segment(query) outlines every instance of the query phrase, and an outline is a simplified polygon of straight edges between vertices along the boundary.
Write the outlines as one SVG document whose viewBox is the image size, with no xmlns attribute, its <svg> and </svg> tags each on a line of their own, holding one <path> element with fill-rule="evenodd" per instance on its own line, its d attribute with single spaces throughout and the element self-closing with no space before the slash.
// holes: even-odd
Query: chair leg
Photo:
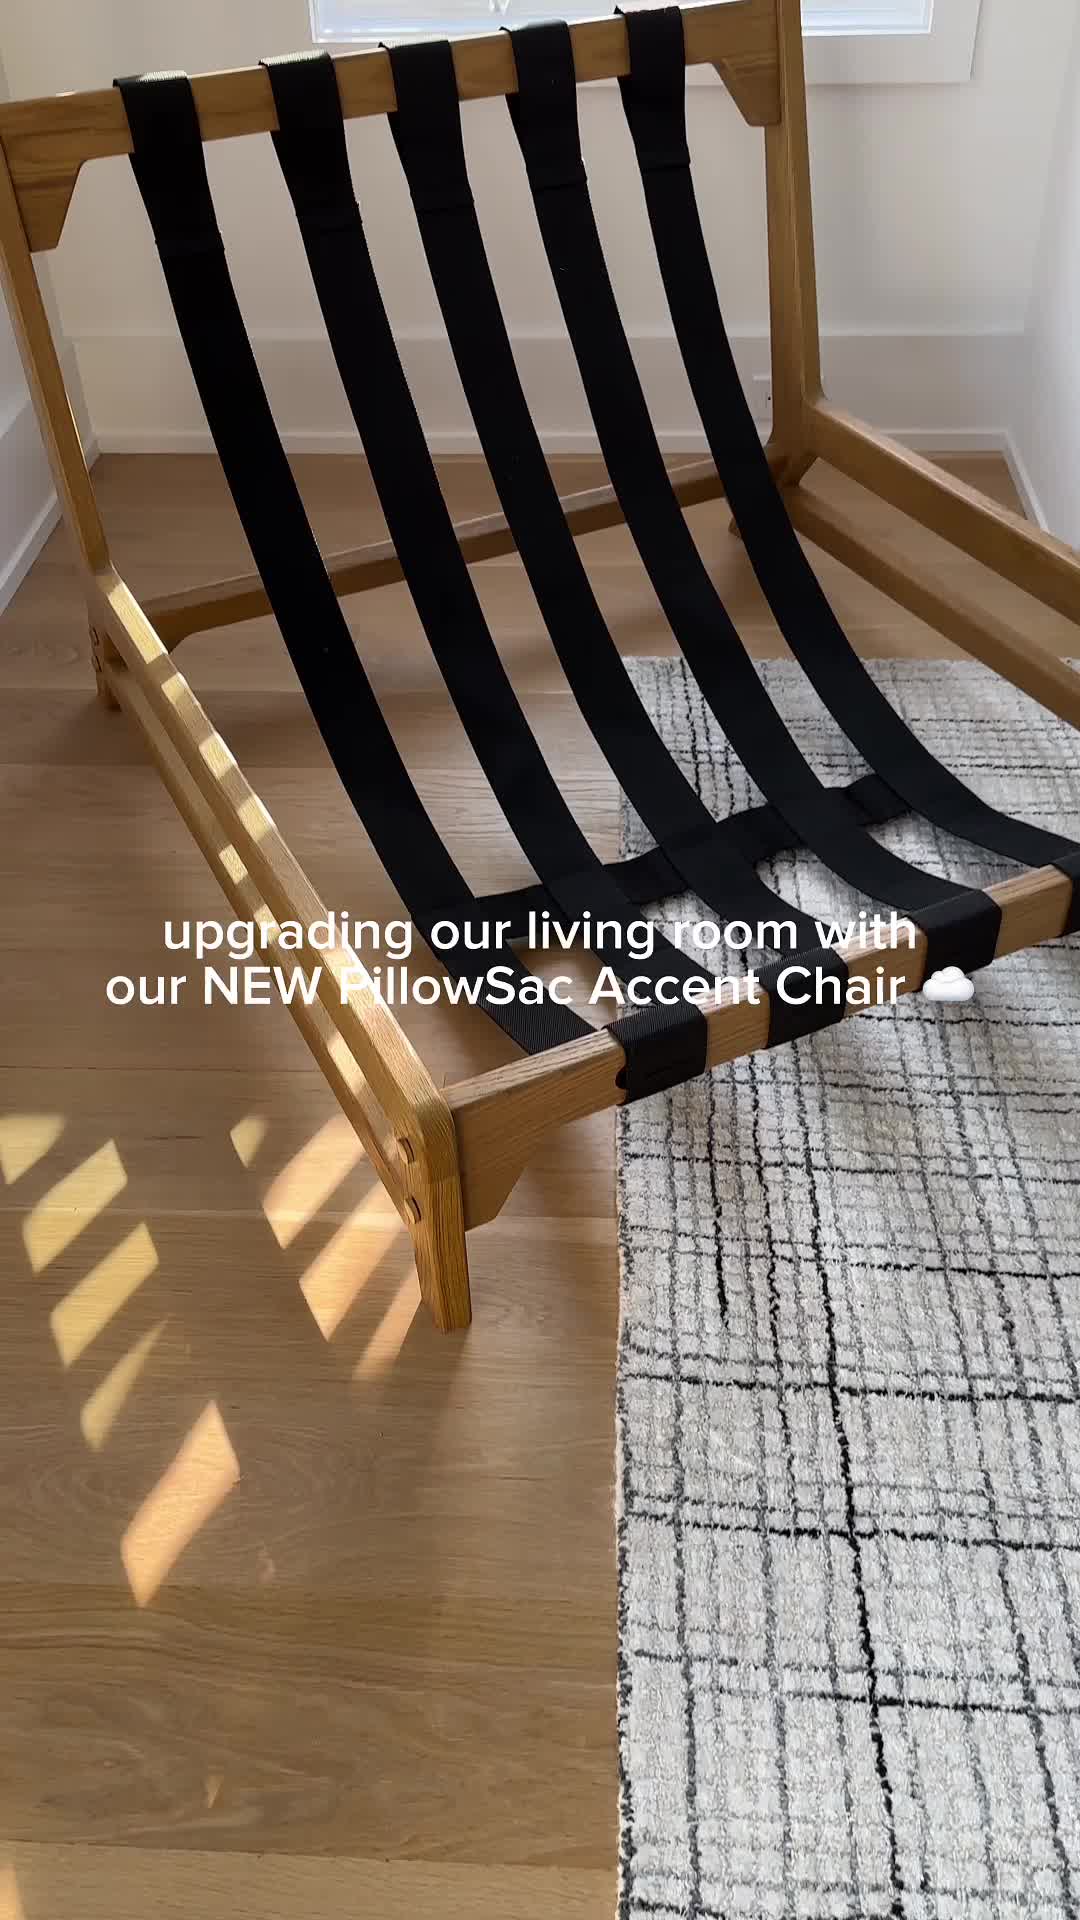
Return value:
<svg viewBox="0 0 1080 1920">
<path fill-rule="evenodd" d="M 111 710 L 120 711 L 120 704 L 108 683 L 104 670 L 105 662 L 109 654 L 108 643 L 93 624 L 89 624 L 89 633 L 91 661 L 95 677 L 98 698 L 103 706 Z"/>
<path fill-rule="evenodd" d="M 405 1204 L 410 1220 L 410 1230 L 421 1295 L 438 1328 L 444 1332 L 463 1330 L 471 1324 L 472 1312 L 466 1240 L 461 1214 L 459 1185 L 457 1206 L 438 1206 L 429 1211 L 422 1210 L 418 1202 L 408 1199 Z"/>
<path fill-rule="evenodd" d="M 797 487 L 816 461 L 818 457 L 808 444 L 801 444 L 780 460 L 778 450 L 771 442 L 766 450 L 769 454 L 777 486 L 783 490 Z M 741 533 L 735 517 L 729 517 L 728 532 L 741 542 Z"/>
<path fill-rule="evenodd" d="M 404 1183 L 402 1210 L 409 1226 L 422 1298 L 441 1332 L 465 1329 L 471 1322 L 472 1313 L 464 1218 L 464 1200 L 455 1124 L 442 1098 L 425 1113 L 417 1113 L 407 1135 L 398 1135 L 397 1152 Z"/>
<path fill-rule="evenodd" d="M 780 486 L 785 489 L 797 487 L 816 461 L 817 455 L 810 447 L 804 445 L 787 459 L 779 479 Z"/>
</svg>

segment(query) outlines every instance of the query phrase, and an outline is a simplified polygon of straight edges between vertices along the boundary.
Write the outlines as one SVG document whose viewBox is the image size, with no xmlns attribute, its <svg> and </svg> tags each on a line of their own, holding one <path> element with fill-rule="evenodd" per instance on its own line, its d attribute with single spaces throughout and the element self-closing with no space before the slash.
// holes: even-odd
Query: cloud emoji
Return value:
<svg viewBox="0 0 1080 1920">
<path fill-rule="evenodd" d="M 936 972 L 924 983 L 921 990 L 923 997 L 931 1001 L 947 1003 L 963 1003 L 973 999 L 975 992 L 974 982 L 958 967 L 952 966 Z"/>
</svg>

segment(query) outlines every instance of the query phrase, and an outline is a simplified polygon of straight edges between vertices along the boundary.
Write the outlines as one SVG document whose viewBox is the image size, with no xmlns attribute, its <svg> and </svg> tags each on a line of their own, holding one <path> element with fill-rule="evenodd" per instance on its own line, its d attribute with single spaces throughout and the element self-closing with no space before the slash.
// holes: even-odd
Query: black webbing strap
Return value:
<svg viewBox="0 0 1080 1920">
<path fill-rule="evenodd" d="M 318 550 L 277 432 L 231 282 L 211 199 L 196 109 L 186 75 L 160 75 L 118 81 L 133 140 L 132 166 L 153 228 L 174 310 L 213 438 L 248 541 L 294 667 L 337 771 L 407 909 L 425 938 L 441 917 L 460 925 L 474 916 L 475 900 L 435 829 L 406 771 L 363 669 Z M 536 1052 L 591 1030 L 573 1011 L 546 1000 L 540 1006 L 524 1005 L 517 993 L 498 1006 L 480 994 L 480 1003 L 519 1045 Z M 469 953 L 459 946 L 445 956 L 449 974 L 479 990 L 490 967 L 503 966 L 518 984 L 530 977 L 507 947 Z"/>
<path fill-rule="evenodd" d="M 846 962 L 834 948 L 819 948 L 809 954 L 795 955 L 775 962 L 759 973 L 759 985 L 769 998 L 768 1048 L 802 1038 L 839 1023 L 844 1017 L 849 974 Z"/>
<path fill-rule="evenodd" d="M 965 899 L 940 877 L 926 874 L 875 842 L 853 817 L 842 796 L 824 787 L 806 761 L 766 692 L 710 579 L 679 508 L 658 446 L 610 282 L 586 185 L 577 124 L 576 87 L 569 31 L 559 22 L 512 31 L 518 87 L 506 100 L 523 154 L 547 256 L 613 487 L 663 609 L 709 703 L 755 783 L 811 850 L 847 882 L 923 924 L 923 909 L 952 900 L 945 924 L 926 925 L 931 970 L 959 963 L 958 943 L 977 965 L 990 963 L 996 946 L 1001 911 L 986 893 Z M 979 943 L 953 932 L 962 899 L 965 921 L 979 928 Z"/>
<path fill-rule="evenodd" d="M 713 457 L 751 563 L 780 628 L 824 703 L 867 761 L 910 806 L 945 831 L 1024 865 L 1055 865 L 1075 882 L 1069 930 L 1080 928 L 1080 848 L 1062 836 L 1008 816 L 981 800 L 923 746 L 871 677 L 847 639 L 798 540 L 771 471 L 731 353 L 700 220 L 686 142 L 684 33 L 681 10 L 674 7 L 626 13 L 631 70 L 619 85 L 643 183 L 648 215 L 677 339 Z"/>
<path fill-rule="evenodd" d="M 599 860 L 581 831 L 528 725 L 487 625 L 449 516 L 384 307 L 352 186 L 334 65 L 327 54 L 264 62 L 273 90 L 279 130 L 271 136 L 295 210 L 333 353 L 404 576 L 439 667 L 474 750 L 519 843 L 565 918 L 593 917 L 594 943 L 624 980 L 633 970 L 652 983 L 698 981 L 702 971 L 674 945 L 658 937 L 651 955 L 633 958 L 631 928 L 640 917 Z M 611 923 L 615 938 L 595 938 L 596 922 Z"/>
<path fill-rule="evenodd" d="M 679 876 L 645 899 L 691 888 L 718 916 L 757 925 L 780 916 L 796 924 L 799 945 L 815 939 L 814 921 L 782 900 L 759 878 L 735 836 L 715 820 L 666 748 L 629 677 L 590 586 L 529 411 L 491 273 L 467 175 L 455 72 L 449 42 L 425 42 L 389 49 L 397 104 L 389 123 L 411 192 L 422 241 L 462 385 L 506 518 L 550 636 L 579 707 L 620 784 L 654 838 L 667 874 Z"/>
<path fill-rule="evenodd" d="M 624 1049 L 625 1064 L 616 1077 L 616 1084 L 627 1091 L 626 1104 L 676 1086 L 706 1071 L 708 1027 L 704 1013 L 694 1008 L 654 1003 L 644 1010 L 610 1023 L 609 1030 Z"/>
</svg>

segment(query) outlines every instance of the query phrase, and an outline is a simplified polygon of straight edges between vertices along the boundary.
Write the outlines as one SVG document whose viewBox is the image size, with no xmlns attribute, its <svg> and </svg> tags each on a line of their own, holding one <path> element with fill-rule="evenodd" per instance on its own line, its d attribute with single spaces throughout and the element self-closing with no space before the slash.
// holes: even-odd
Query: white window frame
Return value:
<svg viewBox="0 0 1080 1920">
<path fill-rule="evenodd" d="M 823 85 L 962 83 L 972 78 L 981 0 L 803 0 L 805 63 L 808 83 Z"/>
<path fill-rule="evenodd" d="M 807 82 L 813 85 L 955 83 L 971 79 L 981 0 L 803 0 Z M 497 30 L 505 17 L 508 23 L 543 16 L 546 0 L 518 0 L 504 16 L 505 0 L 488 0 L 489 16 L 453 14 L 453 0 L 308 0 L 314 45 L 355 49 L 377 46 L 384 40 L 399 41 Z M 559 17 L 585 19 L 607 11 L 604 0 L 552 0 L 550 11 Z M 720 84 L 710 67 L 691 68 L 688 77 L 692 84 Z M 404 20 L 399 28 L 392 24 L 396 15 Z M 383 8 L 385 25 L 376 24 Z"/>
</svg>

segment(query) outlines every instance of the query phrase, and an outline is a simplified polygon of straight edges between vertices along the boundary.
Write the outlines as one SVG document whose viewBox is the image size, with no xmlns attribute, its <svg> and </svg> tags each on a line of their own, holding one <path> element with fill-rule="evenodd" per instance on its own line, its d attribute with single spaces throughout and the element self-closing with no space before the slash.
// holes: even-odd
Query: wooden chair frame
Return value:
<svg viewBox="0 0 1080 1920">
<path fill-rule="evenodd" d="M 684 18 L 688 62 L 714 64 L 747 122 L 765 129 L 774 416 L 770 455 L 800 532 L 1073 725 L 1080 725 L 1080 676 L 1029 638 L 863 536 L 841 511 L 798 490 L 808 468 L 821 458 L 1061 614 L 1080 620 L 1080 558 L 1070 548 L 826 402 L 822 390 L 799 0 L 728 0 L 689 9 Z M 59 241 L 79 170 L 87 160 L 131 151 L 121 95 L 113 88 L 0 107 L 0 269 L 46 447 L 85 588 L 93 665 L 102 699 L 127 711 L 236 913 L 268 924 L 323 918 L 324 905 L 176 665 L 173 654 L 186 635 L 265 614 L 269 605 L 257 574 L 139 603 L 113 565 L 32 261 Z M 370 991 L 341 991 L 355 955 L 342 946 L 321 957 L 320 1001 L 289 1008 L 412 1236 L 421 1293 L 440 1328 L 462 1328 L 471 1318 L 465 1231 L 495 1217 L 544 1133 L 558 1125 L 621 1103 L 622 1049 L 606 1031 L 440 1090 L 392 1014 Z M 192 82 L 204 140 L 268 131 L 276 126 L 269 78 L 257 67 L 203 75 Z M 1061 935 L 1070 901 L 1070 881 L 1049 867 L 991 889 L 1002 908 L 999 955 Z M 727 1062 L 766 1044 L 768 1008 L 729 988 L 707 1004 L 709 1065 Z M 509 39 L 497 35 L 455 43 L 454 62 L 462 100 L 506 94 L 517 85 Z M 395 105 L 389 58 L 375 50 L 337 59 L 337 78 L 346 117 L 386 113 Z M 627 35 L 619 17 L 572 28 L 577 80 L 612 78 L 628 70 Z M 340 596 L 401 578 L 393 547 L 385 543 L 327 556 L 327 568 Z M 850 945 L 844 950 L 851 972 L 920 984 L 923 942 L 916 949 Z M 622 521 L 613 493 L 603 487 L 565 500 L 566 516 L 577 535 Z M 514 550 L 505 521 L 495 514 L 456 529 L 469 562 Z M 714 499 L 723 491 L 710 461 L 680 467 L 674 481 L 683 504 Z"/>
</svg>

